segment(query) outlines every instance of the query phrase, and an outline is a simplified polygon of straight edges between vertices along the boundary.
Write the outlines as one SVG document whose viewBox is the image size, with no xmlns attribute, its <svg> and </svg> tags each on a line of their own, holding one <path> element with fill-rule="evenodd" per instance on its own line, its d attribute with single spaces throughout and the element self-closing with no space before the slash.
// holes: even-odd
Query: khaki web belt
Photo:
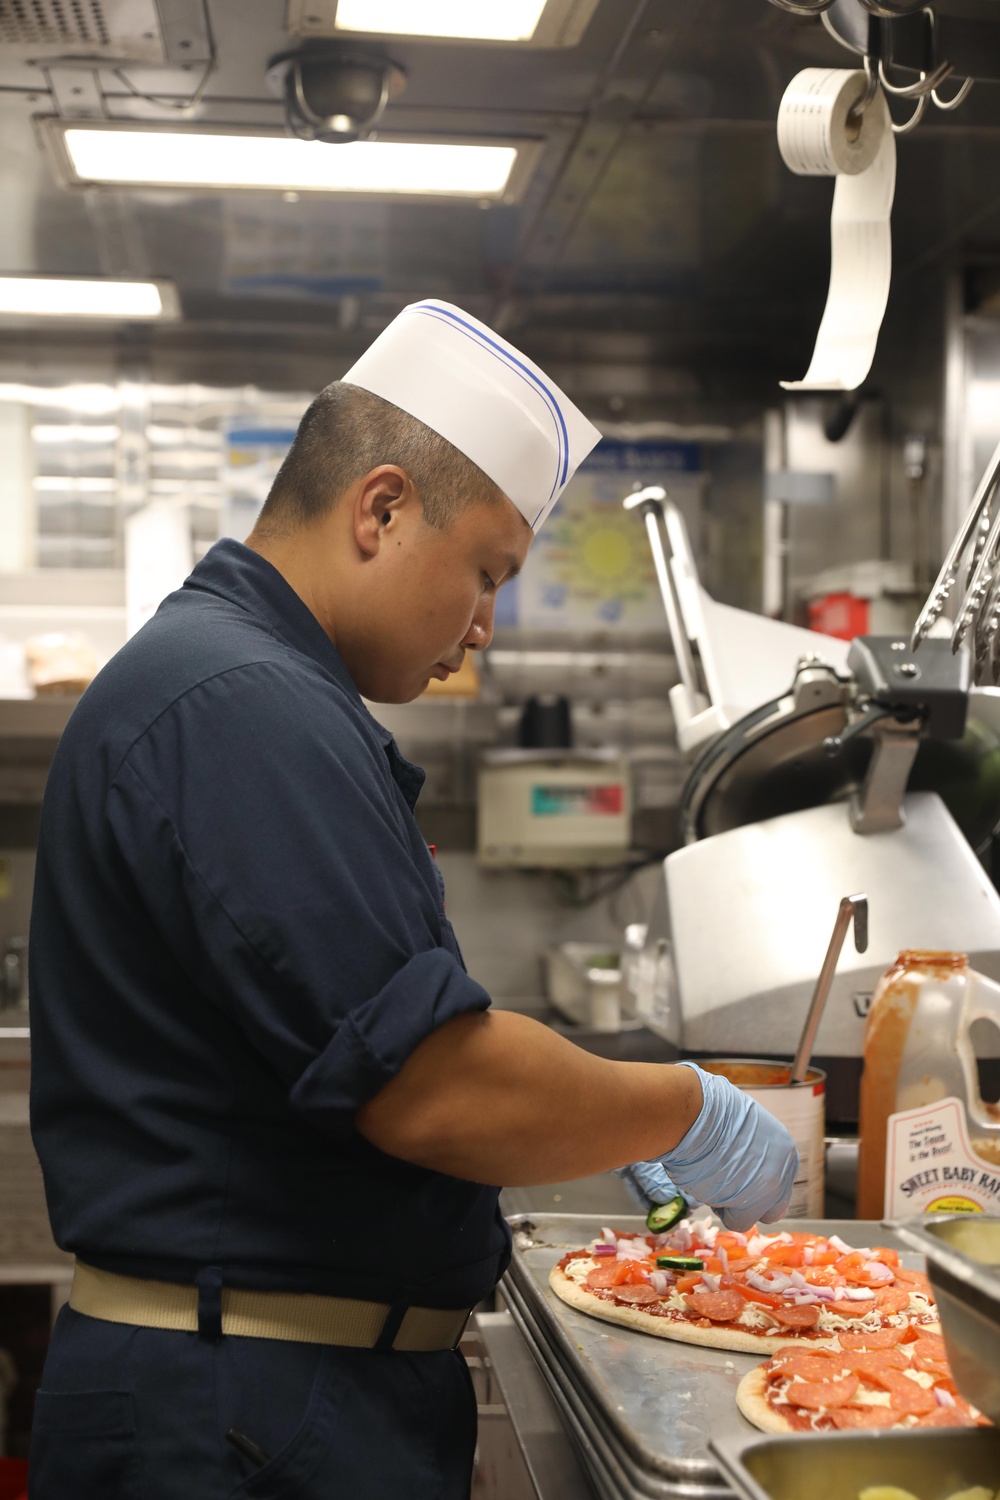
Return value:
<svg viewBox="0 0 1000 1500">
<path fill-rule="evenodd" d="M 247 1290 L 221 1286 L 221 1323 L 215 1334 L 368 1349 L 383 1348 L 403 1352 L 433 1352 L 456 1348 L 472 1311 L 407 1306 L 403 1312 L 385 1303 L 307 1293 Z M 77 1261 L 69 1303 L 76 1312 L 107 1322 L 175 1331 L 204 1332 L 204 1322 L 199 1320 L 200 1287 L 136 1278 L 94 1268 Z M 391 1340 L 387 1338 L 391 1319 L 398 1324 Z"/>
</svg>

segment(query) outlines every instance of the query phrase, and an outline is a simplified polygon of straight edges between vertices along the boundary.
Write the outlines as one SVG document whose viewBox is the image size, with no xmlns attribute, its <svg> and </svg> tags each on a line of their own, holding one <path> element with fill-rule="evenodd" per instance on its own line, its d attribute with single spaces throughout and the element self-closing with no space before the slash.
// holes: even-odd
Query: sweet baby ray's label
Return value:
<svg viewBox="0 0 1000 1500">
<path fill-rule="evenodd" d="M 958 1098 L 949 1097 L 925 1107 L 895 1113 L 889 1117 L 886 1161 L 885 1216 L 898 1217 L 926 1212 L 1000 1212 L 1000 1166 L 986 1157 L 998 1154 L 994 1140 L 983 1141 L 983 1155 L 974 1151 L 969 1138 L 964 1107 Z"/>
</svg>

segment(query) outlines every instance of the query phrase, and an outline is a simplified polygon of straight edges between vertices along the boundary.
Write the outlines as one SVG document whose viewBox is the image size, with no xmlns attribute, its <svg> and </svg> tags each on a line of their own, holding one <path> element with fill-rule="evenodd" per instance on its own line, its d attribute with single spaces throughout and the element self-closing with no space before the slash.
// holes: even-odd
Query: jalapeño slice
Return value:
<svg viewBox="0 0 1000 1500">
<path fill-rule="evenodd" d="M 699 1258 L 677 1255 L 658 1255 L 655 1260 L 658 1268 L 680 1271 L 695 1272 L 704 1270 L 704 1262 Z"/>
<path fill-rule="evenodd" d="M 673 1198 L 661 1205 L 654 1206 L 647 1215 L 646 1224 L 648 1230 L 653 1233 L 662 1233 L 668 1230 L 686 1215 L 689 1205 L 680 1193 Z"/>
</svg>

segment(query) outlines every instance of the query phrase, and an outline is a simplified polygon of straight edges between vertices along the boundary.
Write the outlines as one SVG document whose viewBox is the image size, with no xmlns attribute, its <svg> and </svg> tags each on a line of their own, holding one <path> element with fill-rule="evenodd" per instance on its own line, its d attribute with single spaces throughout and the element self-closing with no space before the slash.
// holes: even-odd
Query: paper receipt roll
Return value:
<svg viewBox="0 0 1000 1500">
<path fill-rule="evenodd" d="M 788 86 L 778 113 L 778 145 L 786 165 L 799 175 L 836 176 L 831 225 L 831 275 L 829 291 L 810 366 L 803 380 L 780 383 L 789 390 L 855 390 L 870 370 L 888 297 L 891 274 L 891 242 L 890 219 L 895 183 L 895 145 L 888 108 L 880 89 L 860 116 L 851 118 L 851 109 L 865 93 L 866 80 L 863 72 L 812 68 L 801 71 Z"/>
</svg>

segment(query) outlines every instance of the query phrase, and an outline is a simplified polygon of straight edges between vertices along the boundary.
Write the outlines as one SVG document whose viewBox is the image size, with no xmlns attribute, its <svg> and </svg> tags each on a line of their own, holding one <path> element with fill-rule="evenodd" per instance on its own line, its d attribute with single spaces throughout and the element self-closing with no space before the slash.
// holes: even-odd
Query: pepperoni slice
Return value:
<svg viewBox="0 0 1000 1500">
<path fill-rule="evenodd" d="M 918 1353 L 925 1358 L 936 1359 L 942 1362 L 947 1362 L 947 1353 L 943 1336 L 922 1331 L 918 1331 L 917 1348 L 913 1351 L 914 1355 Z"/>
<path fill-rule="evenodd" d="M 587 1286 L 597 1289 L 603 1289 L 616 1288 L 624 1282 L 628 1274 L 628 1266 L 626 1262 L 618 1262 L 612 1261 L 611 1265 L 597 1266 L 588 1273 L 586 1280 Z"/>
<path fill-rule="evenodd" d="M 839 1429 L 866 1429 L 887 1428 L 893 1426 L 899 1421 L 899 1414 L 890 1407 L 878 1405 L 865 1405 L 853 1407 L 843 1407 L 832 1410 L 829 1415 L 835 1427 Z"/>
<path fill-rule="evenodd" d="M 684 1298 L 688 1307 L 699 1316 L 718 1322 L 735 1321 L 740 1317 L 744 1307 L 744 1300 L 735 1292 L 729 1290 L 716 1292 L 692 1293 Z"/>
<path fill-rule="evenodd" d="M 950 1407 L 946 1406 L 942 1407 L 935 1406 L 933 1410 L 919 1416 L 916 1425 L 921 1428 L 950 1427 L 962 1427 L 976 1425 L 975 1420 L 958 1406 Z"/>
<path fill-rule="evenodd" d="M 809 1354 L 793 1351 L 786 1357 L 776 1356 L 768 1372 L 769 1378 L 778 1380 L 789 1377 L 810 1382 L 818 1382 L 837 1377 L 843 1372 L 853 1373 L 846 1364 L 846 1355 L 843 1359 L 839 1356 L 831 1360 L 816 1354 Z"/>
<path fill-rule="evenodd" d="M 798 1406 L 813 1410 L 846 1406 L 854 1398 L 860 1383 L 857 1375 L 850 1375 L 843 1378 L 818 1382 L 794 1381 L 785 1392 L 787 1400 Z"/>
<path fill-rule="evenodd" d="M 844 1300 L 828 1302 L 824 1304 L 827 1310 L 839 1317 L 857 1319 L 864 1316 L 872 1310 L 875 1306 L 874 1300 L 868 1300 L 861 1302 Z"/>
<path fill-rule="evenodd" d="M 769 1310 L 772 1318 L 784 1327 L 793 1328 L 808 1328 L 815 1327 L 819 1321 L 819 1307 L 813 1303 L 799 1306 L 791 1305 L 774 1307 Z"/>
<path fill-rule="evenodd" d="M 881 1350 L 893 1348 L 902 1341 L 905 1329 L 886 1327 L 875 1330 L 854 1332 L 840 1331 L 838 1336 L 841 1347 L 848 1350 Z"/>
<path fill-rule="evenodd" d="M 884 1370 L 903 1371 L 910 1365 L 908 1359 L 898 1348 L 885 1350 L 872 1350 L 844 1351 L 841 1357 L 841 1363 L 847 1371 L 867 1377 L 873 1377 Z"/>
<path fill-rule="evenodd" d="M 912 1366 L 916 1369 L 932 1375 L 937 1383 L 947 1382 L 953 1386 L 949 1364 L 943 1359 L 929 1358 L 922 1350 L 919 1342 L 913 1347 L 912 1358 Z"/>
<path fill-rule="evenodd" d="M 899 1265 L 893 1268 L 896 1281 L 905 1285 L 909 1285 L 915 1290 L 931 1295 L 930 1282 L 925 1273 Z"/>
<path fill-rule="evenodd" d="M 910 1291 L 905 1287 L 885 1287 L 876 1293 L 875 1304 L 878 1311 L 884 1315 L 890 1316 L 904 1312 L 908 1309 L 910 1301 Z"/>
<path fill-rule="evenodd" d="M 654 1288 L 648 1283 L 630 1285 L 622 1285 L 614 1288 L 615 1301 L 633 1305 L 640 1305 L 656 1302 L 660 1299 Z"/>
<path fill-rule="evenodd" d="M 871 1376 L 875 1382 L 889 1391 L 892 1409 L 902 1415 L 921 1415 L 935 1410 L 938 1404 L 932 1390 L 926 1390 L 901 1372 L 887 1370 Z"/>
</svg>

